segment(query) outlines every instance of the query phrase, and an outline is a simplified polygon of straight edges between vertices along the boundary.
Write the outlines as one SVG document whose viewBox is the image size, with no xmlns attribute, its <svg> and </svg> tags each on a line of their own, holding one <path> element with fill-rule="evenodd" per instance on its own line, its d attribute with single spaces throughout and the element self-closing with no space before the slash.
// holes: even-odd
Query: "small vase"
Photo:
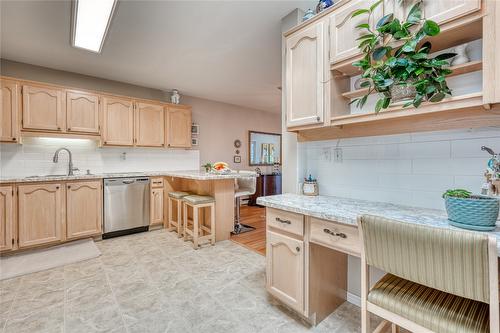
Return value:
<svg viewBox="0 0 500 333">
<path fill-rule="evenodd" d="M 466 43 L 455 47 L 453 51 L 457 54 L 453 59 L 451 63 L 452 67 L 453 66 L 464 64 L 470 62 L 470 59 L 467 53 L 468 49 L 468 43 Z"/>
<path fill-rule="evenodd" d="M 312 9 L 308 9 L 303 16 L 302 20 L 303 22 L 313 17 L 314 17 L 315 14 L 313 10 Z"/>
<path fill-rule="evenodd" d="M 177 89 L 173 89 L 172 92 L 171 99 L 171 103 L 174 104 L 179 104 L 180 102 L 180 95 L 178 90 Z"/>
</svg>

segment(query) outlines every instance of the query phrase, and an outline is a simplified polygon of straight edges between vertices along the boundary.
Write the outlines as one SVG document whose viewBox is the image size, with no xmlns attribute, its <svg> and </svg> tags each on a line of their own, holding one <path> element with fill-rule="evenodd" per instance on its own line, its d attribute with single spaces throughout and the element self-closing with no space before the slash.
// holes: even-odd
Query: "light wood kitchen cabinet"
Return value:
<svg viewBox="0 0 500 333">
<path fill-rule="evenodd" d="M 160 224 L 162 224 L 164 219 L 164 211 L 163 207 L 164 201 L 164 189 L 162 188 L 152 188 L 151 191 L 151 211 L 150 216 L 151 214 L 150 223 L 151 225 Z"/>
<path fill-rule="evenodd" d="M 439 1 L 423 1 L 423 17 L 429 20 L 432 20 L 439 24 L 443 24 L 462 17 L 474 12 L 481 10 L 481 0 L 441 0 Z M 410 1 L 405 1 L 403 6 L 398 1 L 394 1 L 393 8 L 395 9 L 390 8 L 397 18 L 406 19 L 408 13 L 411 8 L 418 0 L 412 0 Z"/>
<path fill-rule="evenodd" d="M 67 130 L 69 132 L 73 132 L 93 134 L 99 134 L 99 95 L 77 91 L 66 91 L 66 108 Z"/>
<path fill-rule="evenodd" d="M 100 181 L 84 181 L 80 182 L 66 183 L 66 203 L 67 207 L 66 224 L 66 235 L 68 240 L 73 239 L 97 235 L 101 233 L 102 227 L 102 187 Z"/>
<path fill-rule="evenodd" d="M 191 137 L 192 115 L 191 108 L 178 106 L 169 106 L 167 110 L 166 131 L 166 138 L 167 146 L 173 148 L 191 148 Z"/>
<path fill-rule="evenodd" d="M 164 110 L 163 105 L 138 102 L 136 103 L 135 118 L 135 144 L 138 146 L 161 147 L 165 146 L 165 131 Z"/>
<path fill-rule="evenodd" d="M 2 102 L 0 112 L 0 142 L 18 142 L 18 115 L 20 104 L 20 86 L 18 82 L 7 80 L 0 80 L 1 88 L 1 100 Z"/>
<path fill-rule="evenodd" d="M 133 146 L 134 142 L 134 105 L 132 100 L 110 97 L 103 97 L 102 100 L 103 122 L 103 141 L 105 145 Z"/>
<path fill-rule="evenodd" d="M 63 240 L 62 228 L 64 220 L 64 204 L 62 184 L 48 184 L 18 185 L 18 224 L 19 248 L 24 248 L 39 245 L 59 242 Z"/>
<path fill-rule="evenodd" d="M 361 53 L 358 47 L 359 42 L 357 38 L 364 34 L 363 30 L 357 29 L 356 26 L 362 23 L 367 23 L 367 17 L 369 16 L 364 14 L 351 18 L 352 13 L 357 10 L 369 8 L 376 0 L 353 0 L 340 7 L 329 16 L 330 40 L 330 62 L 334 63 L 357 56 Z M 383 15 L 384 4 L 380 4 L 372 16 L 371 22 L 368 23 L 373 26 Z"/>
<path fill-rule="evenodd" d="M 288 37 L 286 41 L 286 112 L 287 126 L 292 127 L 304 125 L 318 124 L 322 124 L 324 120 L 325 104 L 325 91 L 324 82 L 326 68 L 325 63 L 325 30 L 326 26 L 323 20 L 297 32 Z"/>
<path fill-rule="evenodd" d="M 22 89 L 23 99 L 22 122 L 22 128 L 27 130 L 48 131 L 57 131 L 61 132 L 65 130 L 65 125 L 64 94 L 63 90 L 46 86 L 30 85 L 24 85 Z"/>
<path fill-rule="evenodd" d="M 0 251 L 4 251 L 11 250 L 14 244 L 14 235 L 13 231 L 14 223 L 14 211 L 13 190 L 12 186 L 1 186 L 0 189 Z"/>
<path fill-rule="evenodd" d="M 304 242 L 287 236 L 270 231 L 267 231 L 266 254 L 267 291 L 280 300 L 291 308 L 302 314 L 304 310 L 304 264 Z"/>
</svg>

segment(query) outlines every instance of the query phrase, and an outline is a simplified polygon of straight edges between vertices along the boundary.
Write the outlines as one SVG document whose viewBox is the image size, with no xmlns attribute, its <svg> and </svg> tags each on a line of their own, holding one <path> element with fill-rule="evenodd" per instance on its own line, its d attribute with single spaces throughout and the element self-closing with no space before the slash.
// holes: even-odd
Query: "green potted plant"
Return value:
<svg viewBox="0 0 500 333">
<path fill-rule="evenodd" d="M 446 210 L 448 215 L 449 223 L 454 226 L 467 229 L 481 231 L 491 231 L 495 229 L 497 220 L 499 215 L 499 201 L 497 198 L 478 195 L 474 195 L 469 191 L 462 189 L 454 189 L 452 190 L 448 190 L 443 194 Z"/>
<path fill-rule="evenodd" d="M 377 101 L 375 108 L 375 112 L 388 108 L 393 102 L 408 101 L 402 106 L 407 107 L 412 105 L 417 109 L 423 101 L 438 102 L 444 99 L 447 95 L 451 95 L 451 91 L 448 86 L 445 77 L 452 72 L 449 68 L 449 60 L 457 54 L 451 53 L 444 53 L 434 57 L 430 56 L 432 45 L 429 41 L 422 42 L 424 38 L 438 35 L 440 31 L 439 25 L 434 21 L 422 19 L 422 0 L 412 6 L 405 21 L 401 21 L 392 14 L 388 14 L 381 18 L 374 27 L 367 23 L 359 24 L 356 28 L 362 30 L 363 34 L 358 38 L 359 46 L 364 56 L 361 60 L 354 62 L 352 66 L 359 67 L 362 71 L 362 80 L 361 87 L 368 88 L 367 94 L 359 98 L 354 99 L 351 103 L 356 103 L 358 108 L 362 108 L 371 93 L 378 92 L 380 97 Z M 367 15 L 369 23 L 375 10 L 384 0 L 379 0 L 367 9 L 360 9 L 353 12 L 351 16 Z"/>
<path fill-rule="evenodd" d="M 211 171 L 213 168 L 213 164 L 209 162 L 201 166 L 205 169 L 205 173 L 206 171 L 207 173 Z"/>
</svg>

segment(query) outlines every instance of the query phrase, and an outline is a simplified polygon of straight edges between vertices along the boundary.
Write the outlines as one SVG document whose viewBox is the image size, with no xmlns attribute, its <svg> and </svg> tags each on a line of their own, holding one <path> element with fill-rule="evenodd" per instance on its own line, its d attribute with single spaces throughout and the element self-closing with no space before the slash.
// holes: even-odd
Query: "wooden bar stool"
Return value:
<svg viewBox="0 0 500 333">
<path fill-rule="evenodd" d="M 184 240 L 187 241 L 190 235 L 193 242 L 193 248 L 198 249 L 200 241 L 207 240 L 213 245 L 215 244 L 215 199 L 210 196 L 191 195 L 183 197 L 183 226 Z M 210 227 L 205 226 L 207 222 L 206 220 L 205 209 L 210 208 Z M 189 219 L 189 207 L 193 209 L 192 216 L 192 220 Z M 203 219 L 200 219 L 199 209 L 203 209 L 202 212 Z M 191 225 L 192 229 L 189 229 Z"/>
<path fill-rule="evenodd" d="M 183 198 L 191 194 L 187 192 L 178 191 L 173 192 L 168 192 L 168 231 L 176 231 L 179 238 L 182 237 L 183 233 L 182 204 Z M 173 208 L 175 206 L 176 210 L 174 215 Z"/>
</svg>

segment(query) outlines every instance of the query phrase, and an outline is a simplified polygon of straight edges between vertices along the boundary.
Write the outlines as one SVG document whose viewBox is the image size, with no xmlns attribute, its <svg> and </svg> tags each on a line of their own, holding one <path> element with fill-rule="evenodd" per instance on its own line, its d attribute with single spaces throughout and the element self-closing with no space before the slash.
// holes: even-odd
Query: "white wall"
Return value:
<svg viewBox="0 0 500 333">
<path fill-rule="evenodd" d="M 84 174 L 88 168 L 93 173 L 153 171 L 188 170 L 197 169 L 199 165 L 199 152 L 195 150 L 169 150 L 150 148 L 98 148 L 95 141 L 75 139 L 31 138 L 26 138 L 23 145 L 13 144 L 0 144 L 0 177 L 23 177 L 35 175 L 58 174 L 66 174 L 68 170 L 68 157 L 66 152 L 61 152 L 57 164 L 53 163 L 52 158 L 56 150 L 61 147 L 66 147 L 72 150 L 74 166 L 80 169 L 77 173 Z M 124 160 L 123 156 L 123 152 L 127 153 Z"/>
</svg>

